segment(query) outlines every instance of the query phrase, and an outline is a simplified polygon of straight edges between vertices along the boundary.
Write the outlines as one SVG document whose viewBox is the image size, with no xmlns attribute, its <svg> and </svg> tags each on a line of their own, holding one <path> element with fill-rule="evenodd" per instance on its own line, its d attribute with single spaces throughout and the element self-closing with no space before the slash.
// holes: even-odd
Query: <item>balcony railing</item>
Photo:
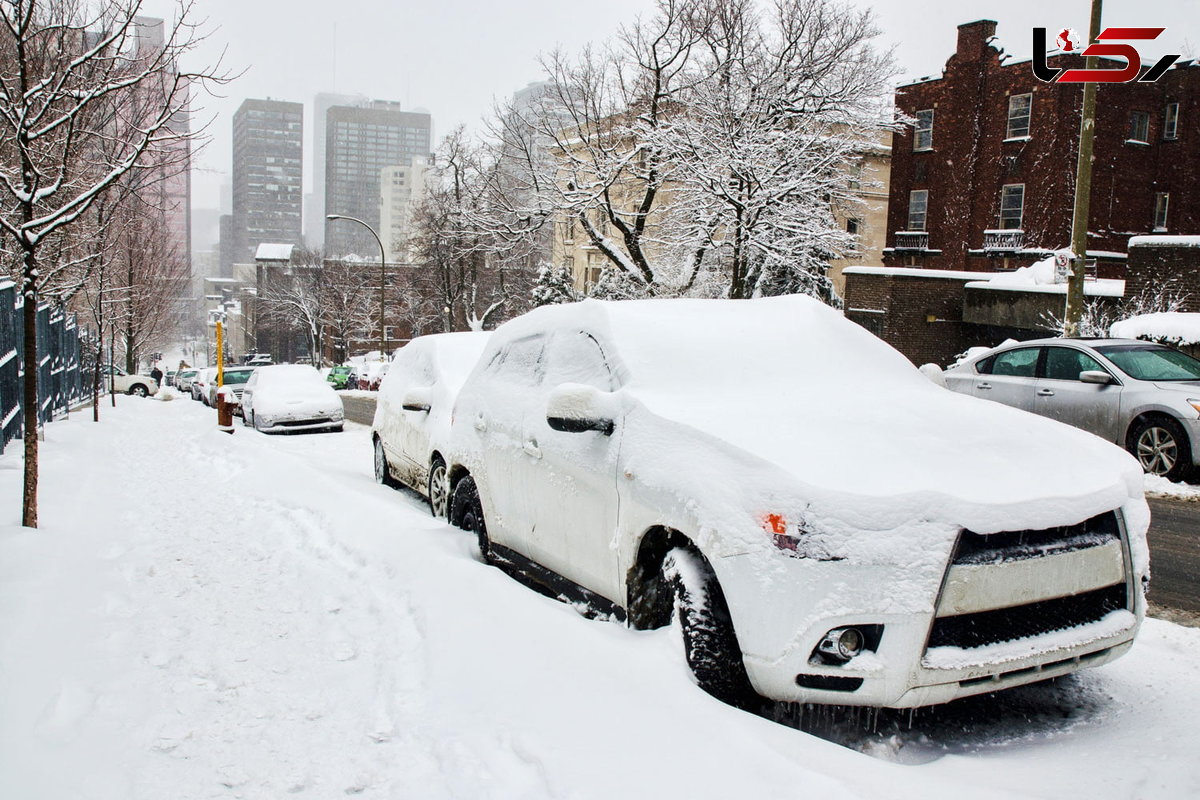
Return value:
<svg viewBox="0 0 1200 800">
<path fill-rule="evenodd" d="M 998 229 L 994 230 L 984 230 L 983 249 L 987 251 L 1013 251 L 1020 250 L 1024 245 L 1024 231 L 1020 229 Z"/>
<path fill-rule="evenodd" d="M 894 233 L 896 250 L 929 250 L 929 233 L 924 231 L 896 231 Z"/>
</svg>

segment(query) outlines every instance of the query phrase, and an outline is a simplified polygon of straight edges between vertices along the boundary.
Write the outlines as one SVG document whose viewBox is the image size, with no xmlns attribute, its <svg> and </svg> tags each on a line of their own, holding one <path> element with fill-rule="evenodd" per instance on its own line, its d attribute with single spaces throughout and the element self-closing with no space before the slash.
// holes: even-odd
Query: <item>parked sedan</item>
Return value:
<svg viewBox="0 0 1200 800">
<path fill-rule="evenodd" d="M 344 365 L 332 367 L 326 377 L 326 379 L 334 389 L 344 389 L 349 388 L 348 381 L 352 374 L 352 367 Z"/>
<path fill-rule="evenodd" d="M 176 388 L 178 391 L 190 394 L 192 382 L 198 373 L 199 369 L 186 369 L 180 371 L 176 377 Z"/>
<path fill-rule="evenodd" d="M 374 463 L 377 482 L 390 485 L 400 482 L 425 495 L 435 516 L 446 518 L 448 509 L 449 483 L 444 452 L 449 431 L 451 411 L 459 389 L 479 358 L 490 336 L 486 333 L 462 332 L 417 337 L 398 350 L 380 387 L 373 424 Z"/>
<path fill-rule="evenodd" d="M 728 702 L 750 705 L 758 694 L 775 700 L 912 708 L 1038 681 L 1111 661 L 1129 649 L 1143 616 L 1149 515 L 1136 462 L 1120 449 L 1080 430 L 937 388 L 896 352 L 825 305 L 801 296 L 751 300 L 592 301 L 539 308 L 498 328 L 457 398 L 451 428 L 451 522 L 476 534 L 483 557 L 559 596 L 644 629 L 664 626 L 676 608 L 688 662 L 700 686 Z"/>
<path fill-rule="evenodd" d="M 222 375 L 222 386 L 229 386 L 239 401 L 245 385 L 255 371 L 256 367 L 242 366 L 225 368 Z M 209 383 L 206 403 L 212 407 L 216 407 L 217 392 L 219 388 L 215 379 Z"/>
<path fill-rule="evenodd" d="M 1043 339 L 1010 344 L 976 356 L 945 372 L 946 385 L 952 390 L 985 398 L 1079 427 L 1127 449 L 1138 459 L 1145 471 L 1177 481 L 1189 475 L 1200 462 L 1200 361 L 1171 348 L 1142 341 L 1122 339 Z"/>
<path fill-rule="evenodd" d="M 343 427 L 344 411 L 341 399 L 320 375 L 317 369 L 309 365 L 286 364 L 258 367 L 253 373 L 243 388 L 241 399 L 244 424 L 266 433 L 326 430 L 341 431 Z"/>
<path fill-rule="evenodd" d="M 215 384 L 217 371 L 215 367 L 208 367 L 200 370 L 191 383 L 191 395 L 193 400 L 201 401 L 209 406 L 209 394 L 210 386 Z"/>
</svg>

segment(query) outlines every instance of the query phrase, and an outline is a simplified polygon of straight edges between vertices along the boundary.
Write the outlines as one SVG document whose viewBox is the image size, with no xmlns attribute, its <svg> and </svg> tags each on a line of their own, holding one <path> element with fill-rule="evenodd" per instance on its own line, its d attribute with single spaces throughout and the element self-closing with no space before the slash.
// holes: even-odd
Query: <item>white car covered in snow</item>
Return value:
<svg viewBox="0 0 1200 800">
<path fill-rule="evenodd" d="M 261 432 L 292 432 L 326 430 L 341 431 L 344 423 L 344 411 L 342 400 L 312 365 L 284 364 L 257 367 L 242 388 L 241 399 L 243 423 Z"/>
<path fill-rule="evenodd" d="M 110 364 L 101 366 L 102 383 L 107 387 L 111 384 L 112 391 L 144 397 L 156 394 L 159 388 L 158 382 L 152 377 L 145 375 L 128 373 L 121 368 Z"/>
<path fill-rule="evenodd" d="M 459 332 L 417 337 L 395 353 L 388 372 L 380 386 L 373 423 L 373 444 L 376 481 L 390 485 L 400 482 L 425 495 L 435 516 L 446 517 L 448 511 L 449 485 L 444 453 L 449 432 L 451 411 L 458 391 L 477 362 L 490 336 L 483 332 Z"/>
<path fill-rule="evenodd" d="M 1143 617 L 1149 516 L 1137 462 L 1114 445 L 1060 424 L 938 388 L 880 340 L 814 300 L 790 297 L 742 300 L 594 302 L 541 308 L 499 327 L 458 397 L 451 432 L 451 521 L 477 535 L 484 558 L 546 589 L 643 628 L 663 626 L 677 609 L 690 665 L 701 687 L 730 703 L 751 703 L 756 694 L 777 700 L 910 708 L 1037 681 L 1108 662 L 1128 650 Z"/>
</svg>

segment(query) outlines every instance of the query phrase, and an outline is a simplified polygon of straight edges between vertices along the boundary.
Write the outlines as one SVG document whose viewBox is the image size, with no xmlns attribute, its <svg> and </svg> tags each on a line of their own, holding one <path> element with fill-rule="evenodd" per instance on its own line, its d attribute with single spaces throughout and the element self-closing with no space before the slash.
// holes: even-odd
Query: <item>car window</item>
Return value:
<svg viewBox="0 0 1200 800">
<path fill-rule="evenodd" d="M 503 350 L 498 361 L 492 361 L 496 375 L 503 380 L 533 386 L 540 384 L 544 373 L 543 353 L 544 349 L 544 340 L 542 336 L 534 335 L 513 341 Z"/>
<path fill-rule="evenodd" d="M 1040 348 L 1032 347 L 1007 351 L 993 356 L 988 373 L 999 376 L 1035 377 L 1036 369 Z"/>
<path fill-rule="evenodd" d="M 556 335 L 550 344 L 547 360 L 548 384 L 554 386 L 568 382 L 585 384 L 607 392 L 615 389 L 611 370 L 602 349 L 596 339 L 588 333 L 581 331 Z"/>
<path fill-rule="evenodd" d="M 1099 362 L 1084 352 L 1065 347 L 1050 347 L 1046 349 L 1045 375 L 1046 379 L 1078 381 L 1080 373 L 1084 371 L 1106 371 Z"/>
<path fill-rule="evenodd" d="M 1138 380 L 1155 381 L 1183 381 L 1200 380 L 1200 361 L 1184 353 L 1170 348 L 1148 345 L 1118 345 L 1114 346 L 1097 347 L 1096 350 L 1104 355 L 1123 371 Z"/>
</svg>

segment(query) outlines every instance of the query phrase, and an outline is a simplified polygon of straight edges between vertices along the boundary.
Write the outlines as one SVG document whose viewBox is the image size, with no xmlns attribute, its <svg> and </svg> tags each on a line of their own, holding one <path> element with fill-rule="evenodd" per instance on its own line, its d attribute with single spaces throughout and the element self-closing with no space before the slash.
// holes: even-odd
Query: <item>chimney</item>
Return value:
<svg viewBox="0 0 1200 800">
<path fill-rule="evenodd" d="M 958 26 L 958 37 L 956 53 L 959 59 L 969 61 L 979 60 L 983 55 L 986 49 L 988 40 L 996 34 L 997 22 L 992 20 L 979 20 L 967 23 Z"/>
</svg>

